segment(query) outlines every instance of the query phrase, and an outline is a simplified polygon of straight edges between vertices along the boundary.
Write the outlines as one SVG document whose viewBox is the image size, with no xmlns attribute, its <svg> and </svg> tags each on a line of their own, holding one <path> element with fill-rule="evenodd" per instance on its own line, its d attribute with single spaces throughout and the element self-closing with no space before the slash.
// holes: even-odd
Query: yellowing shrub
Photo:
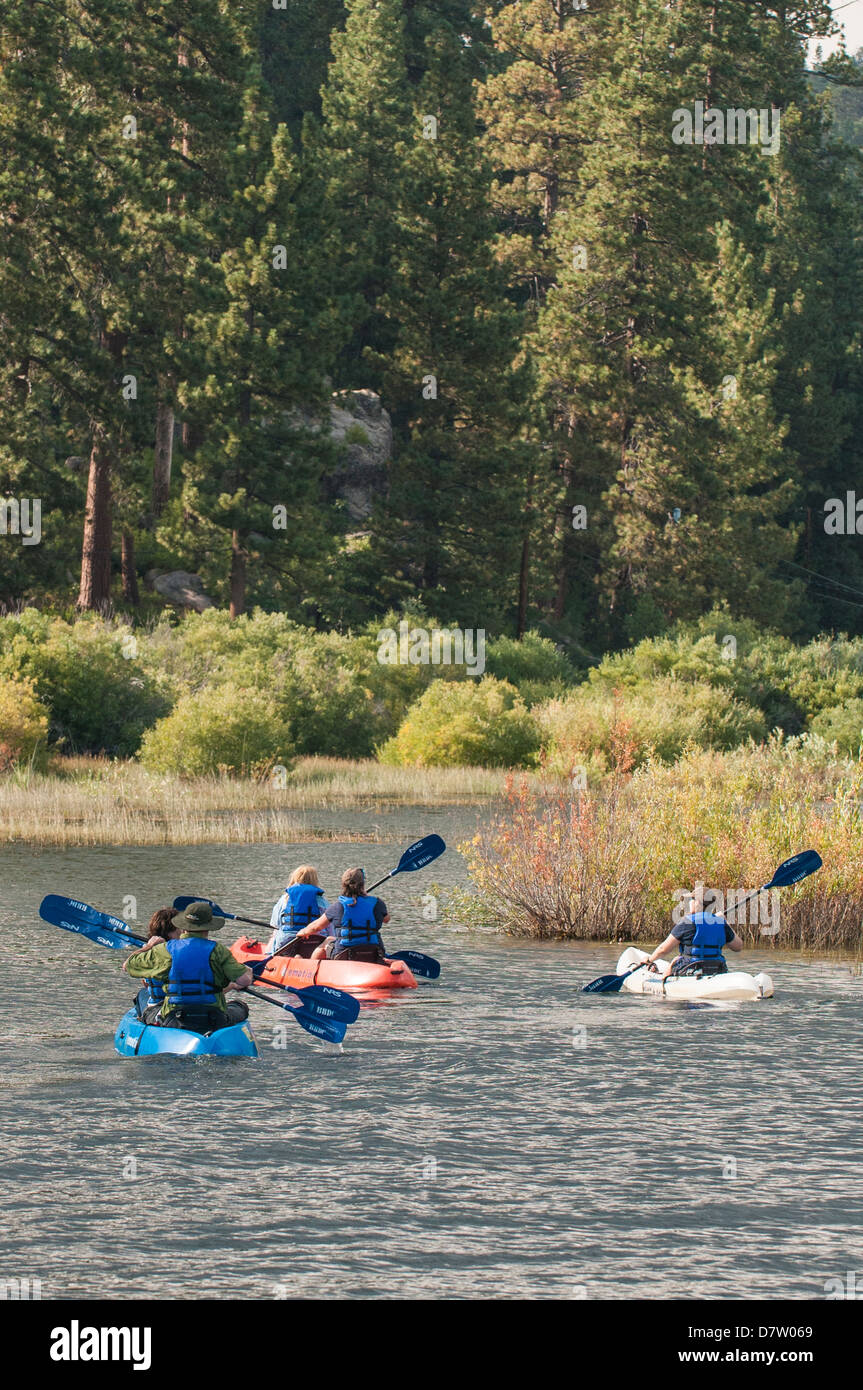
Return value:
<svg viewBox="0 0 863 1390">
<path fill-rule="evenodd" d="M 480 682 L 435 680 L 408 712 L 396 735 L 384 745 L 379 758 L 386 763 L 429 767 L 458 765 L 520 767 L 534 764 L 539 745 L 539 733 L 534 721 L 514 686 L 486 676 Z"/>
<path fill-rule="evenodd" d="M 140 753 L 140 762 L 153 771 L 195 776 L 214 774 L 255 775 L 263 773 L 277 763 L 287 766 L 292 750 L 289 728 L 272 701 L 262 693 L 227 683 L 221 686 L 183 695 L 173 710 L 145 734 Z"/>
<path fill-rule="evenodd" d="M 21 763 L 43 761 L 49 721 L 47 712 L 36 695 L 31 681 L 25 679 L 0 677 L 0 772 L 8 770 Z"/>
</svg>

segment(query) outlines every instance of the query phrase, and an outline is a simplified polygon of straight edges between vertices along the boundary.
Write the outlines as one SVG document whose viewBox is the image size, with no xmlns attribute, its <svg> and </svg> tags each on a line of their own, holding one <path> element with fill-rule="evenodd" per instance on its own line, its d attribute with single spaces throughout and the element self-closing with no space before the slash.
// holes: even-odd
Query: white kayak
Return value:
<svg viewBox="0 0 863 1390">
<path fill-rule="evenodd" d="M 623 991 L 674 1000 L 744 1001 L 773 997 L 774 989 L 771 977 L 764 972 L 754 976 L 741 971 L 730 971 L 726 973 L 706 976 L 671 976 L 671 963 L 667 960 L 658 960 L 656 972 L 645 969 L 637 970 L 626 978 L 622 986 Z M 635 947 L 628 947 L 617 961 L 616 974 L 624 975 L 640 962 L 648 960 L 648 953 Z"/>
</svg>

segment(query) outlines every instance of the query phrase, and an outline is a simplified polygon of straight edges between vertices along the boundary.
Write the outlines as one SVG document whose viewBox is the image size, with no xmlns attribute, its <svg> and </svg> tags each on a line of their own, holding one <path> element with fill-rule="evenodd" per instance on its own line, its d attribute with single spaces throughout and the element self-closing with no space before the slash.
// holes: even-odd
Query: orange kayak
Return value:
<svg viewBox="0 0 863 1390">
<path fill-rule="evenodd" d="M 300 988 L 311 985 L 328 986 L 348 991 L 360 991 L 417 988 L 417 981 L 405 962 L 395 961 L 390 964 L 355 961 L 312 960 L 295 956 L 277 956 L 261 975 L 260 980 L 287 987 Z M 240 963 L 253 963 L 266 955 L 262 942 L 241 936 L 229 949 Z"/>
</svg>

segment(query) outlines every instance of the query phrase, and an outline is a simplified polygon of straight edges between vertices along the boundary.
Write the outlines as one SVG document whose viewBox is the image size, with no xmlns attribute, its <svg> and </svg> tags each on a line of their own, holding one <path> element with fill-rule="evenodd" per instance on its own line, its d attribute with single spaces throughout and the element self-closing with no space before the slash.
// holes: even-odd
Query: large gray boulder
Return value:
<svg viewBox="0 0 863 1390">
<path fill-rule="evenodd" d="M 198 575 L 182 571 L 175 571 L 162 574 L 151 570 L 146 576 L 146 581 L 158 593 L 168 601 L 182 608 L 200 612 L 214 606 L 214 602 L 204 593 L 202 581 Z"/>
</svg>

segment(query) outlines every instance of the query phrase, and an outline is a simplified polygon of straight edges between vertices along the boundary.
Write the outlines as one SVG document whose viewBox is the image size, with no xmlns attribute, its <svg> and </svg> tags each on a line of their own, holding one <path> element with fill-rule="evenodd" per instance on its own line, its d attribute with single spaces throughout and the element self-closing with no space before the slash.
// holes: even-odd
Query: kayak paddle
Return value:
<svg viewBox="0 0 863 1390">
<path fill-rule="evenodd" d="M 607 993 L 618 992 L 621 988 L 624 981 L 632 974 L 646 966 L 647 962 L 645 960 L 621 975 L 610 974 L 599 977 L 583 987 L 581 992 L 590 993 Z"/>
<path fill-rule="evenodd" d="M 388 959 L 401 961 L 407 964 L 414 975 L 418 975 L 424 978 L 435 979 L 439 977 L 441 969 L 440 963 L 432 957 L 413 950 L 405 950 L 391 955 Z"/>
<path fill-rule="evenodd" d="M 402 872 L 412 872 L 425 867 L 439 857 L 446 849 L 445 843 L 439 835 L 433 834 L 422 838 L 408 847 L 402 855 L 397 866 L 391 871 L 369 886 L 367 893 L 379 886 L 389 879 Z"/>
<path fill-rule="evenodd" d="M 111 948 L 122 949 L 130 944 L 144 944 L 143 939 L 130 932 L 126 922 L 78 901 L 51 894 L 43 898 L 39 908 L 39 915 L 44 921 L 83 936 L 97 943 Z"/>
<path fill-rule="evenodd" d="M 131 945 L 142 946 L 146 944 L 143 938 L 127 930 L 124 921 L 82 902 L 48 894 L 40 905 L 39 914 L 46 922 L 81 935 L 94 942 L 115 949 L 122 949 Z M 339 1042 L 343 1040 L 346 1025 L 354 1021 L 359 1013 L 359 1004 L 353 996 L 328 986 L 308 986 L 281 992 L 294 994 L 301 1002 L 300 1008 L 291 1007 L 249 988 L 237 992 L 249 992 L 292 1013 L 307 1031 L 316 1032 L 308 1026 L 308 1021 L 318 1019 L 325 1029 L 332 1024 L 332 1033 L 342 1030 L 338 1037 L 326 1035 L 330 1041 Z"/>
<path fill-rule="evenodd" d="M 751 892 L 736 903 L 735 911 L 761 892 L 798 883 L 818 870 L 823 862 L 819 854 L 813 850 L 808 850 L 799 853 L 784 861 L 775 871 L 771 880 L 760 888 Z M 613 974 L 599 977 L 582 988 L 582 992 L 596 993 L 617 992 L 626 978 L 631 974 L 645 966 L 648 962 L 643 962 L 621 975 Z"/>
<path fill-rule="evenodd" d="M 214 901 L 200 895 L 198 896 L 182 896 L 174 898 L 172 906 L 179 911 L 184 911 L 190 904 L 198 902 L 205 903 L 210 906 L 214 914 L 229 920 L 234 920 L 253 925 L 265 927 L 272 930 L 271 922 L 230 913 L 223 909 Z"/>
<path fill-rule="evenodd" d="M 415 871 L 426 866 L 440 856 L 447 848 L 441 836 L 434 834 L 422 838 L 408 847 L 403 853 L 397 867 L 369 886 L 368 892 L 379 886 L 390 878 L 401 872 Z M 271 922 L 228 912 L 212 900 L 204 897 L 180 896 L 173 899 L 173 908 L 183 911 L 193 902 L 206 902 L 215 914 L 226 919 L 264 927 L 273 930 Z M 267 962 L 260 962 L 255 964 L 260 970 Z M 283 954 L 284 948 L 274 954 Z"/>
<path fill-rule="evenodd" d="M 246 987 L 240 992 L 249 994 L 282 1010 L 291 1014 L 305 1030 L 327 1041 L 339 1044 L 343 1041 L 348 1024 L 342 1019 L 335 1017 L 323 1017 L 316 1013 L 307 1012 L 304 1007 L 297 1008 L 283 1003 L 260 990 L 250 987 Z M 297 991 L 301 998 L 304 991 Z"/>
</svg>

